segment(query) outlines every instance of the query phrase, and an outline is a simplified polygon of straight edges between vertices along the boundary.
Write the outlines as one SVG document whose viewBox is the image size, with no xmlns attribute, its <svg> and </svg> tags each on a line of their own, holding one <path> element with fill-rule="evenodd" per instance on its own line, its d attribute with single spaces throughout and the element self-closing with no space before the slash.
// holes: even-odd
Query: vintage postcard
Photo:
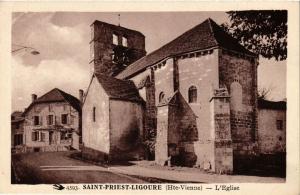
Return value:
<svg viewBox="0 0 300 195">
<path fill-rule="evenodd" d="M 4 156 L 1 162 L 1 193 L 105 193 L 144 194 L 165 193 L 217 194 L 221 193 L 252 194 L 258 191 L 267 194 L 299 194 L 299 24 L 299 2 L 254 3 L 250 2 L 229 3 L 223 2 L 172 2 L 120 2 L 64 2 L 58 3 L 48 2 L 44 4 L 37 2 L 1 2 L 1 72 L 6 75 L 1 78 L 1 118 L 2 126 L 1 151 Z"/>
</svg>

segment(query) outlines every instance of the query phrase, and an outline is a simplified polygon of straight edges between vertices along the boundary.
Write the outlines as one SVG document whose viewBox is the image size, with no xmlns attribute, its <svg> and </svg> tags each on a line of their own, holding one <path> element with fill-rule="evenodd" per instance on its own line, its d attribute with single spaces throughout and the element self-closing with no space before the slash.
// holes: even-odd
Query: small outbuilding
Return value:
<svg viewBox="0 0 300 195">
<path fill-rule="evenodd" d="M 93 75 L 85 96 L 82 110 L 83 134 L 83 148 L 82 153 L 84 158 L 99 161 L 117 161 L 143 158 L 144 154 L 142 140 L 143 142 L 143 108 L 144 102 L 133 82 L 128 80 L 121 80 L 100 74 L 95 74 Z"/>
</svg>

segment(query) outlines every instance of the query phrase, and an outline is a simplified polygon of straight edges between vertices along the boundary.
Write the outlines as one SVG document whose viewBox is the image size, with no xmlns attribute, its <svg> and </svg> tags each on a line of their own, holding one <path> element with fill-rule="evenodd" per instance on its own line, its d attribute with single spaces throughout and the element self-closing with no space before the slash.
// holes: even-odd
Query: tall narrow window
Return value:
<svg viewBox="0 0 300 195">
<path fill-rule="evenodd" d="M 113 43 L 114 45 L 118 45 L 118 36 L 115 34 L 113 34 Z"/>
<path fill-rule="evenodd" d="M 129 46 L 128 45 L 127 38 L 126 37 L 122 37 L 122 45 L 125 47 Z"/>
<path fill-rule="evenodd" d="M 47 120 L 48 124 L 49 125 L 53 125 L 54 123 L 53 115 L 48 115 L 48 122 Z"/>
<path fill-rule="evenodd" d="M 97 121 L 96 120 L 96 107 L 93 107 L 93 122 Z"/>
<path fill-rule="evenodd" d="M 163 101 L 165 97 L 164 91 L 163 93 L 162 91 L 159 95 L 159 103 Z"/>
<path fill-rule="evenodd" d="M 40 125 L 39 116 L 34 116 L 34 125 L 37 125 L 35 126 Z"/>
<path fill-rule="evenodd" d="M 188 99 L 189 103 L 193 103 L 197 102 L 197 88 L 195 86 L 191 86 L 188 91 Z"/>
<path fill-rule="evenodd" d="M 62 114 L 61 117 L 61 123 L 63 124 L 67 124 L 68 122 L 68 115 L 66 114 Z"/>
<path fill-rule="evenodd" d="M 38 131 L 34 131 L 33 133 L 32 131 L 32 141 L 38 141 L 39 139 L 39 132 Z"/>
</svg>

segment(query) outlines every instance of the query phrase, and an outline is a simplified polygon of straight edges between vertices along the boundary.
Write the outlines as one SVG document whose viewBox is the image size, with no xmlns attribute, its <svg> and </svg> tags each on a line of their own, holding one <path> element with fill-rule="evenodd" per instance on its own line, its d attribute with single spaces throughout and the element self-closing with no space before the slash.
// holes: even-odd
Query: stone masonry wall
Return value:
<svg viewBox="0 0 300 195">
<path fill-rule="evenodd" d="M 130 48 L 132 51 L 129 57 L 129 64 L 133 63 L 133 62 L 142 57 L 146 54 L 145 47 L 145 37 L 141 33 L 118 26 L 113 25 L 97 21 L 91 25 L 92 29 L 92 39 L 90 43 L 91 51 L 91 63 L 94 68 L 94 73 L 103 73 L 108 75 L 112 75 L 114 71 L 120 72 L 122 67 L 118 67 L 120 70 L 116 70 L 115 65 L 112 60 L 112 55 L 114 52 L 114 48 L 117 46 L 113 44 L 113 34 L 118 35 L 118 45 L 122 45 L 122 37 L 126 38 L 128 44 L 126 48 Z"/>
<path fill-rule="evenodd" d="M 286 110 L 264 109 L 259 109 L 258 116 L 258 125 L 259 129 L 258 134 L 258 140 L 259 152 L 262 154 L 275 154 L 279 152 L 286 152 Z M 283 122 L 282 123 L 282 128 L 278 127 L 278 125 L 276 124 L 278 120 Z"/>
<path fill-rule="evenodd" d="M 220 50 L 219 57 L 219 69 L 220 87 L 225 87 L 229 90 L 231 104 L 230 109 L 230 121 L 233 145 L 234 167 L 239 164 L 239 159 L 246 159 L 250 156 L 254 155 L 257 151 L 257 80 L 257 65 L 256 58 L 237 53 L 233 53 L 226 50 Z"/>
<path fill-rule="evenodd" d="M 233 173 L 233 153 L 231 136 L 230 113 L 230 109 L 229 96 L 226 88 L 222 88 L 224 89 L 219 89 L 215 90 L 214 96 L 211 101 L 211 108 L 214 114 L 212 120 L 213 120 L 215 132 L 214 133 L 214 140 L 215 150 L 214 152 L 215 156 L 215 160 L 213 170 L 217 173 Z"/>
<path fill-rule="evenodd" d="M 144 151 L 142 146 L 143 134 L 143 115 L 142 106 L 138 103 L 134 102 L 114 100 L 110 100 L 110 112 L 109 116 L 110 120 L 110 155 L 111 160 L 139 160 L 144 158 Z"/>
<path fill-rule="evenodd" d="M 82 110 L 83 116 L 82 114 L 83 143 L 85 147 L 96 150 L 100 151 L 100 152 L 108 154 L 110 149 L 109 140 L 109 99 L 107 95 L 104 90 L 95 77 L 94 77 L 92 82 L 89 88 L 89 91 L 86 97 Z M 93 120 L 93 108 L 95 108 L 95 115 L 96 121 Z"/>
</svg>

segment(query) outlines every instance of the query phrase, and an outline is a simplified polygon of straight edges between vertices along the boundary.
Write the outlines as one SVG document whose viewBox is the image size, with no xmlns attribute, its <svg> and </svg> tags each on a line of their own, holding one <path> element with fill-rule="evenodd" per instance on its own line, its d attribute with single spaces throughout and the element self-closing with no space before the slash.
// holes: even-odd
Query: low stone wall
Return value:
<svg viewBox="0 0 300 195">
<path fill-rule="evenodd" d="M 83 146 L 81 151 L 82 153 L 82 158 L 84 158 L 84 159 L 93 161 L 98 162 L 103 162 L 108 163 L 109 161 L 109 155 L 106 153 L 101 152 L 97 150 Z"/>
<path fill-rule="evenodd" d="M 39 152 L 54 152 L 63 151 L 67 151 L 71 148 L 69 146 L 65 145 L 48 145 L 50 146 L 34 147 L 30 147 L 26 146 L 22 149 L 22 153 Z"/>
</svg>

